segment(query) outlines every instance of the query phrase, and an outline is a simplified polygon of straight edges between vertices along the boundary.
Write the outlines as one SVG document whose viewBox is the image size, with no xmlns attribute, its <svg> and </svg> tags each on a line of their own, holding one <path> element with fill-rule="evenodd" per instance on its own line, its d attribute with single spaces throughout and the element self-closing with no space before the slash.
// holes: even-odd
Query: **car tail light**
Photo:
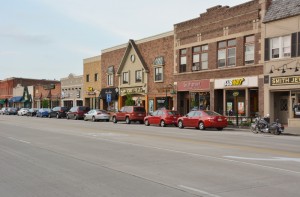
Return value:
<svg viewBox="0 0 300 197">
<path fill-rule="evenodd" d="M 97 115 L 100 115 L 101 113 L 102 112 L 97 112 Z"/>
</svg>

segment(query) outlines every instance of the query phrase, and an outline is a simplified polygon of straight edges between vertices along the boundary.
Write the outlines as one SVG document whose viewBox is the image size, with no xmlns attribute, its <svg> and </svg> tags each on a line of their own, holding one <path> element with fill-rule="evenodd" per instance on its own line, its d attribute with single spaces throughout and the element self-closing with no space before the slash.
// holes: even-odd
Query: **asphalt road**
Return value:
<svg viewBox="0 0 300 197">
<path fill-rule="evenodd" d="M 114 124 L 110 122 L 90 122 L 60 119 L 37 118 L 0 115 L 0 196 L 7 197 L 97 197 L 147 197 L 186 197 L 190 196 L 221 197 L 298 197 L 300 193 L 300 136 L 277 136 L 226 129 L 222 132 L 213 129 L 204 131 L 193 129 L 182 129 L 171 127 L 146 126 L 138 124 L 127 125 L 123 123 Z"/>
</svg>

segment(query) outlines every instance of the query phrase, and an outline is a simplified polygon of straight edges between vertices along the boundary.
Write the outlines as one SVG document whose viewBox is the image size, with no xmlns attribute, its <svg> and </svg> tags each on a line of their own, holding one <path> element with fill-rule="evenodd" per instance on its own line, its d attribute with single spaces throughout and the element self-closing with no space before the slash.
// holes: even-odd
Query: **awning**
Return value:
<svg viewBox="0 0 300 197">
<path fill-rule="evenodd" d="M 9 99 L 9 102 L 21 102 L 23 98 L 23 96 L 15 96 L 17 97 L 13 97 Z"/>
<path fill-rule="evenodd" d="M 1 100 L 0 98 L 0 104 L 3 104 L 1 105 L 5 104 L 5 100 Z"/>
<path fill-rule="evenodd" d="M 103 89 L 102 89 L 99 95 L 100 98 L 104 100 L 106 100 L 107 96 L 107 94 L 111 94 L 111 100 L 118 100 L 118 95 L 115 89 L 117 88 L 105 88 Z"/>
</svg>

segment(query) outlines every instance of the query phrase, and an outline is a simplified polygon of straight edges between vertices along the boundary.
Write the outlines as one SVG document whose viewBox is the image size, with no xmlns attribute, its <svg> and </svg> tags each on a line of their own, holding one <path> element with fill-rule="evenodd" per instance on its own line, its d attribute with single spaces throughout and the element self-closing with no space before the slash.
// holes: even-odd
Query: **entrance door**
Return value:
<svg viewBox="0 0 300 197">
<path fill-rule="evenodd" d="M 280 122 L 283 124 L 287 124 L 288 122 L 289 113 L 288 109 L 289 103 L 289 97 L 287 96 L 281 96 L 283 95 L 279 96 L 277 101 L 274 103 L 277 103 L 277 105 L 275 105 L 275 111 L 276 113 L 274 115 L 274 120 L 275 122 L 278 117 L 279 121 Z"/>
</svg>

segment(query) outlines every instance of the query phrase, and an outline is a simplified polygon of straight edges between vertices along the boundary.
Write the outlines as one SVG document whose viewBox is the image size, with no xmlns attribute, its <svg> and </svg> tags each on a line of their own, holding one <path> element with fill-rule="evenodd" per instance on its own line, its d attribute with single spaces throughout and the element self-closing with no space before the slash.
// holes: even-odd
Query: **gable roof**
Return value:
<svg viewBox="0 0 300 197">
<path fill-rule="evenodd" d="M 265 23 L 273 21 L 290 17 L 295 16 L 300 14 L 300 0 L 273 0 L 269 8 L 268 9 L 266 14 L 263 20 L 263 23 Z"/>
<path fill-rule="evenodd" d="M 149 70 L 139 50 L 138 49 L 137 45 L 135 44 L 134 40 L 130 39 L 124 55 L 120 64 L 117 71 L 117 74 L 121 74 L 122 71 L 124 67 L 129 54 L 131 49 L 133 48 L 133 49 L 136 53 L 138 57 L 139 61 L 140 60 L 142 64 L 142 66 L 145 70 L 145 72 L 149 72 Z"/>
</svg>

